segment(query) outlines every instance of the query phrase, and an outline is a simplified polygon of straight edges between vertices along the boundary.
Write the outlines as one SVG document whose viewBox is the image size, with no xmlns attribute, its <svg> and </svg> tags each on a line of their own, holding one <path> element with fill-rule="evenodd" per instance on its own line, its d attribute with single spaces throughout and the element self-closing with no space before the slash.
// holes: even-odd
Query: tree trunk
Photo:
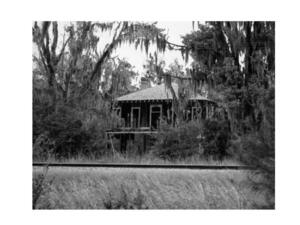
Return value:
<svg viewBox="0 0 300 225">
<path fill-rule="evenodd" d="M 65 90 L 63 92 L 63 97 L 64 103 L 67 103 L 68 102 L 69 92 L 69 87 L 71 76 L 70 72 L 69 74 L 66 75 L 65 86 Z"/>
<path fill-rule="evenodd" d="M 245 84 L 246 88 L 248 86 L 248 82 L 251 76 L 253 71 L 252 70 L 252 62 L 251 57 L 253 53 L 252 40 L 251 28 L 252 24 L 251 22 L 247 22 L 245 23 L 246 39 L 246 45 L 245 62 Z"/>
</svg>

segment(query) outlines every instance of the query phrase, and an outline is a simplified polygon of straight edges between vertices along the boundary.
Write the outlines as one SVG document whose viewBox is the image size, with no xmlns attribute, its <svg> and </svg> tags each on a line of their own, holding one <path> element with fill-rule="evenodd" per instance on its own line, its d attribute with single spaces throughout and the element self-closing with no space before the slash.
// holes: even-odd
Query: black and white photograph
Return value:
<svg viewBox="0 0 300 225">
<path fill-rule="evenodd" d="M 112 0 L 108 1 L 90 0 L 50 0 L 13 0 L 0 2 L 1 117 L 1 185 L 0 224 L 65 225 L 128 225 L 187 225 L 191 224 L 216 225 L 264 225 L 299 224 L 300 181 L 298 177 L 300 152 L 299 148 L 300 106 L 298 102 L 300 78 L 298 70 L 300 49 L 298 24 L 299 8 L 296 1 L 188 0 L 184 1 L 168 0 Z"/>
<path fill-rule="evenodd" d="M 178 209 L 275 209 L 275 35 L 276 21 L 161 21 L 52 21 L 32 21 L 32 210 L 59 209 L 143 210 Z"/>
</svg>

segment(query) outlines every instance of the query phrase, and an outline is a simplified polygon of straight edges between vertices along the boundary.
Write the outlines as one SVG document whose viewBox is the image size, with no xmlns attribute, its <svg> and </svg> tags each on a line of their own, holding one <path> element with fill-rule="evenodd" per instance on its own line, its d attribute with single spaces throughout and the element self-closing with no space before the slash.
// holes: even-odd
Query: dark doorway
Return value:
<svg viewBox="0 0 300 225">
<path fill-rule="evenodd" d="M 157 129 L 159 128 L 159 124 L 162 112 L 162 106 L 160 105 L 151 105 L 150 108 L 150 125 L 151 129 Z"/>
<path fill-rule="evenodd" d="M 140 127 L 140 107 L 132 107 L 131 110 L 131 126 L 132 128 L 136 128 Z"/>
</svg>

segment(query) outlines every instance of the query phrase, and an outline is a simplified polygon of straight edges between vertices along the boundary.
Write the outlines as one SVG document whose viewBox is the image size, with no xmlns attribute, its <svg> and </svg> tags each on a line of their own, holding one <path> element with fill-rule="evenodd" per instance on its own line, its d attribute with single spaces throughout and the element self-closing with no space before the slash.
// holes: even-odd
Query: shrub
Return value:
<svg viewBox="0 0 300 225">
<path fill-rule="evenodd" d="M 84 151 L 85 144 L 89 142 L 90 137 L 82 128 L 82 123 L 74 111 L 67 107 L 61 107 L 58 111 L 54 113 L 49 115 L 44 121 L 44 130 L 48 133 L 48 137 L 55 142 L 55 146 L 53 152 L 56 158 L 64 158 L 68 157 L 73 156 L 78 152 L 78 150 Z"/>
<path fill-rule="evenodd" d="M 230 135 L 229 123 L 227 121 L 219 120 L 205 120 L 203 126 L 202 135 L 202 139 L 201 144 L 204 149 L 204 155 L 207 156 L 212 156 L 220 158 L 218 159 L 223 159 L 227 154 L 227 149 L 229 145 Z"/>
<path fill-rule="evenodd" d="M 272 192 L 274 192 L 275 178 L 275 155 L 274 148 L 269 143 L 265 142 L 266 140 L 258 133 L 250 133 L 237 138 L 231 142 L 230 153 L 234 155 L 240 161 L 246 164 L 256 168 L 260 175 L 263 175 L 265 179 L 261 184 L 265 188 L 269 189 Z"/>
<path fill-rule="evenodd" d="M 113 113 L 103 112 L 104 111 L 95 109 L 91 110 L 83 110 L 69 106 L 59 106 L 55 112 L 50 113 L 46 116 L 39 115 L 34 117 L 35 123 L 34 121 L 33 150 L 33 160 L 48 160 L 50 155 L 59 160 L 82 157 L 93 158 L 99 157 L 107 153 L 105 135 L 105 131 L 120 123 L 117 116 Z"/>
<path fill-rule="evenodd" d="M 35 139 L 35 141 L 33 145 L 33 160 L 36 161 L 46 161 L 52 158 L 54 149 L 55 147 L 55 141 L 49 138 L 48 133 L 49 132 L 45 132 L 41 134 Z"/>
<path fill-rule="evenodd" d="M 230 153 L 236 157 L 240 161 L 245 164 L 255 168 L 249 175 L 249 179 L 251 180 L 251 184 L 253 189 L 258 192 L 264 192 L 266 196 L 266 202 L 269 204 L 264 207 L 267 208 L 275 208 L 275 159 L 274 144 L 273 146 L 259 133 L 249 133 L 242 136 L 238 136 L 231 141 L 231 145 L 229 149 Z"/>
<path fill-rule="evenodd" d="M 201 123 L 190 121 L 192 122 L 183 122 L 179 125 L 177 127 L 173 127 L 165 123 L 161 123 L 161 128 L 158 135 L 157 134 L 157 139 L 154 148 L 151 152 L 160 158 L 170 160 L 184 159 L 191 156 L 199 154 L 199 141 L 197 138 L 200 132 L 201 128 Z"/>
</svg>

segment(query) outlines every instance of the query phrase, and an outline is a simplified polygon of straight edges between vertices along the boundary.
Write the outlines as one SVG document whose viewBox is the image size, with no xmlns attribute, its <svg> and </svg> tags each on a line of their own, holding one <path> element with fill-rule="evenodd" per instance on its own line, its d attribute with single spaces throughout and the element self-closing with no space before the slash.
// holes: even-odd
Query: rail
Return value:
<svg viewBox="0 0 300 225">
<path fill-rule="evenodd" d="M 256 168 L 248 166 L 225 165 L 206 165 L 184 164 L 131 164 L 125 163 L 127 164 L 107 163 L 54 163 L 38 162 L 34 162 L 32 165 L 35 167 L 47 166 L 50 167 L 81 167 L 98 168 L 102 167 L 103 168 L 141 168 L 162 169 L 192 169 L 205 170 L 209 169 L 216 170 L 253 170 Z"/>
</svg>

